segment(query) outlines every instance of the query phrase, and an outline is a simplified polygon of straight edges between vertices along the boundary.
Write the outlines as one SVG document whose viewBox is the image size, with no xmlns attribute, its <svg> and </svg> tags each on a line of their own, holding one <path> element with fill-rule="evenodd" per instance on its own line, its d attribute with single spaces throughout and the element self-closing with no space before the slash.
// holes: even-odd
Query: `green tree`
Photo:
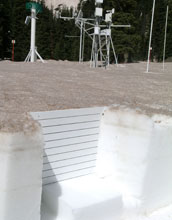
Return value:
<svg viewBox="0 0 172 220">
<path fill-rule="evenodd" d="M 167 37 L 167 41 L 166 54 L 166 58 L 171 57 L 172 57 L 172 36 L 171 38 L 172 34 L 172 0 L 170 0 L 169 2 L 168 0 L 169 10 L 169 17 L 168 22 Z"/>
<path fill-rule="evenodd" d="M 10 38 L 10 17 L 11 1 L 9 0 L 2 0 L 0 4 L 0 55 L 1 59 L 8 58 L 10 57 Z"/>
<path fill-rule="evenodd" d="M 3 57 L 3 5 L 4 4 L 0 3 L 0 59 L 4 58 Z"/>
<path fill-rule="evenodd" d="M 11 19 L 11 38 L 15 40 L 16 41 L 15 48 L 15 61 L 23 61 L 29 51 L 30 33 L 30 25 L 25 25 L 25 19 L 27 15 L 30 15 L 30 12 L 27 12 L 25 8 L 26 1 L 20 0 L 15 0 L 12 2 Z"/>
<path fill-rule="evenodd" d="M 166 6 L 165 1 L 159 0 L 157 0 L 156 3 L 155 17 L 153 18 L 155 19 L 154 26 L 153 36 L 152 45 L 153 53 L 154 57 L 157 61 L 161 61 L 163 56 L 164 37 L 165 28 L 166 14 Z"/>
<path fill-rule="evenodd" d="M 137 1 L 135 0 L 130 0 L 122 1 L 110 0 L 112 1 L 105 0 L 104 5 L 105 10 L 115 8 L 115 13 L 113 17 L 113 24 L 119 24 L 117 25 L 124 24 L 129 24 L 132 26 L 129 28 L 113 28 L 112 32 L 112 36 L 117 55 L 118 55 L 118 60 L 122 62 L 126 60 L 132 62 L 130 61 L 136 60 L 138 59 L 138 55 L 140 50 L 140 44 L 141 38 L 138 32 L 139 20 L 137 19 L 138 15 L 137 9 L 138 5 Z"/>
<path fill-rule="evenodd" d="M 126 58 L 130 61 L 143 60 L 147 59 L 147 53 L 149 40 L 150 26 L 151 21 L 153 0 L 104 0 L 103 7 L 105 16 L 106 11 L 115 7 L 115 13 L 113 17 L 113 24 L 131 24 L 131 28 L 113 28 L 112 32 L 112 36 L 119 61 L 123 62 Z M 41 1 L 43 8 L 43 13 L 38 14 L 37 29 L 37 40 L 36 44 L 39 52 L 44 59 L 59 59 L 63 60 L 67 59 L 73 61 L 78 60 L 79 52 L 79 37 L 80 33 L 79 28 L 76 27 L 74 20 L 68 20 L 56 19 L 53 10 L 49 10 L 45 5 L 45 0 Z M 24 21 L 27 15 L 31 13 L 25 9 L 26 0 L 1 0 L 0 7 L 0 58 L 2 59 L 11 57 L 11 40 L 16 39 L 15 52 L 15 61 L 23 61 L 30 49 L 30 25 L 25 25 Z M 156 0 L 156 4 L 152 43 L 152 58 L 156 58 L 160 62 L 162 58 L 164 36 L 165 16 L 167 3 L 169 6 L 169 16 L 167 36 L 167 44 L 166 57 L 172 57 L 172 0 Z M 82 4 L 84 17 L 88 17 L 93 18 L 95 9 L 95 0 L 88 0 Z M 89 60 L 91 55 L 91 48 L 92 42 L 86 34 L 85 41 L 85 49 L 84 56 L 85 60 Z M 70 9 L 64 8 L 62 12 L 62 16 L 72 16 L 73 11 Z M 78 7 L 78 10 L 81 6 L 81 1 Z M 73 36 L 72 38 L 68 36 Z"/>
</svg>

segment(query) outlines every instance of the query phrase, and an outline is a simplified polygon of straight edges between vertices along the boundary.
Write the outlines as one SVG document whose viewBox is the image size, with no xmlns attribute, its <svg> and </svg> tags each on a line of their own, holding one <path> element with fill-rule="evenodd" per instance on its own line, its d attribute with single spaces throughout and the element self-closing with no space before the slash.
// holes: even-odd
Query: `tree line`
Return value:
<svg viewBox="0 0 172 220">
<path fill-rule="evenodd" d="M 113 24 L 130 24 L 132 28 L 113 28 L 112 33 L 112 37 L 117 55 L 120 62 L 126 61 L 131 62 L 146 60 L 149 40 L 150 27 L 151 21 L 153 0 L 104 0 L 103 6 L 104 12 L 115 7 L 115 13 L 113 17 Z M 36 39 L 38 40 L 36 44 L 39 52 L 44 59 L 67 60 L 74 61 L 78 60 L 79 52 L 79 37 L 80 31 L 75 25 L 74 20 L 67 21 L 55 18 L 53 9 L 48 9 L 45 5 L 45 0 L 40 1 L 43 8 L 43 13 L 38 14 Z M 24 22 L 26 17 L 31 13 L 25 9 L 26 0 L 0 0 L 0 59 L 11 59 L 12 44 L 12 40 L 16 40 L 15 49 L 15 61 L 23 61 L 27 55 L 30 47 L 30 25 L 26 26 Z M 163 47 L 165 27 L 166 11 L 167 4 L 169 7 L 169 16 L 167 32 L 167 41 L 166 58 L 172 57 L 172 0 L 156 0 L 152 45 L 151 59 L 154 60 L 161 61 L 163 56 Z M 84 17 L 93 17 L 95 8 L 95 0 L 87 0 L 83 5 L 83 11 Z M 85 42 L 84 60 L 90 60 L 91 52 L 91 40 L 86 35 Z M 63 8 L 62 13 L 65 16 L 72 16 L 72 9 Z M 71 38 L 68 36 L 77 36 Z M 80 5 L 79 3 L 78 8 L 79 10 Z"/>
</svg>

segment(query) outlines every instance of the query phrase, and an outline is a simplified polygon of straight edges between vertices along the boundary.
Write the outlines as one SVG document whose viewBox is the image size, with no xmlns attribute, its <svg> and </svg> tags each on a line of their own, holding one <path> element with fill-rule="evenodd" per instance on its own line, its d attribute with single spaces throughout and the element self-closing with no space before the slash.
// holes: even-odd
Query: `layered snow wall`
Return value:
<svg viewBox="0 0 172 220">
<path fill-rule="evenodd" d="M 172 119 L 167 116 L 156 115 L 154 116 L 148 116 L 140 112 L 119 107 L 106 109 L 102 118 L 101 123 L 96 170 L 98 176 L 102 177 L 111 178 L 112 184 L 116 190 L 122 193 L 124 205 L 124 215 L 121 219 L 133 219 L 131 215 L 149 214 L 154 211 L 158 211 L 159 209 L 172 204 Z M 43 140 L 39 125 L 30 130 L 26 124 L 26 130 L 14 132 L 7 129 L 0 131 L 0 220 L 40 220 L 40 211 L 42 184 L 42 156 Z M 164 214 L 167 218 L 171 216 L 172 212 L 168 215 Z M 158 219 L 165 219 L 163 218 L 155 218 Z"/>
<path fill-rule="evenodd" d="M 101 122 L 101 128 L 98 151 L 96 172 L 101 177 L 113 176 L 114 185 L 123 194 L 124 208 L 126 216 L 138 214 L 150 214 L 151 212 L 163 207 L 167 206 L 171 203 L 172 204 L 172 127 L 172 118 L 160 115 L 150 116 L 145 115 L 137 111 L 130 110 L 125 108 L 107 108 Z"/>
<path fill-rule="evenodd" d="M 37 125 L 32 131 L 28 130 L 19 132 L 0 132 L 0 220 L 40 220 L 40 209 L 42 186 L 42 155 L 43 141 L 40 128 Z"/>
</svg>

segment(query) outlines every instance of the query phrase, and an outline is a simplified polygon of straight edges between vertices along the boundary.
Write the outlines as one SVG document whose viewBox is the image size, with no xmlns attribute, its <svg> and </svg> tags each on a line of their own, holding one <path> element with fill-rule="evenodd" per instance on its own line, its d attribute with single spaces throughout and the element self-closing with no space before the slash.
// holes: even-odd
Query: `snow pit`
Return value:
<svg viewBox="0 0 172 220">
<path fill-rule="evenodd" d="M 0 220 L 40 220 L 40 208 L 42 188 L 42 155 L 43 141 L 40 128 L 37 123 L 32 121 L 31 123 L 26 123 L 20 126 L 25 129 L 20 131 L 15 132 L 15 130 L 7 132 L 8 129 L 1 126 L 0 133 L 0 196 Z"/>
<path fill-rule="evenodd" d="M 108 177 L 114 182 L 114 186 L 119 189 L 123 196 L 124 208 L 125 212 L 124 215 L 131 219 L 130 215 L 148 215 L 159 209 L 172 204 L 172 123 L 172 118 L 160 115 L 148 116 L 138 111 L 131 110 L 124 107 L 113 107 L 106 109 L 102 118 L 97 160 L 96 172 L 99 177 Z"/>
</svg>

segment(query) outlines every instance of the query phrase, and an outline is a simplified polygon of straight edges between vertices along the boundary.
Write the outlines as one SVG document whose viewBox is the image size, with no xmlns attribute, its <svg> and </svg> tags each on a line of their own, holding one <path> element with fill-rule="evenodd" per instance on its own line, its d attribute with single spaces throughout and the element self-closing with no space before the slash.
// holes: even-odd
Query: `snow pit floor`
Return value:
<svg viewBox="0 0 172 220">
<path fill-rule="evenodd" d="M 165 207 L 155 212 L 150 215 L 141 216 L 137 216 L 131 217 L 131 216 L 127 218 L 126 216 L 126 218 L 122 218 L 122 220 L 171 220 L 172 218 L 172 205 L 167 206 L 169 207 Z"/>
</svg>

